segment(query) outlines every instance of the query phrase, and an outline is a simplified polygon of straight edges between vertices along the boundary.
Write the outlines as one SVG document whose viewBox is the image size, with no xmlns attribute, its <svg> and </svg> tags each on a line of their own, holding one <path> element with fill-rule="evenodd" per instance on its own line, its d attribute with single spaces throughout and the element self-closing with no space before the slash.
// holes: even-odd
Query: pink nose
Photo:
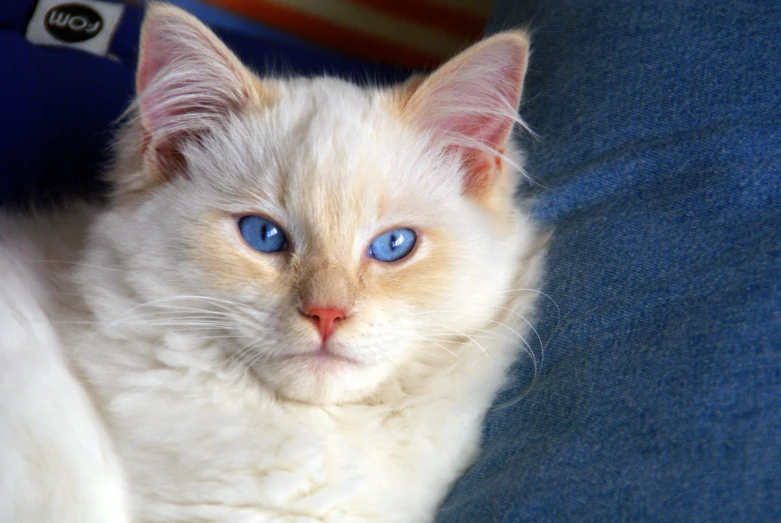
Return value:
<svg viewBox="0 0 781 523">
<path fill-rule="evenodd" d="M 337 322 L 345 318 L 346 314 L 343 309 L 331 307 L 318 307 L 316 306 L 303 309 L 304 314 L 308 316 L 314 320 L 323 341 L 324 343 L 331 335 L 335 329 Z"/>
</svg>

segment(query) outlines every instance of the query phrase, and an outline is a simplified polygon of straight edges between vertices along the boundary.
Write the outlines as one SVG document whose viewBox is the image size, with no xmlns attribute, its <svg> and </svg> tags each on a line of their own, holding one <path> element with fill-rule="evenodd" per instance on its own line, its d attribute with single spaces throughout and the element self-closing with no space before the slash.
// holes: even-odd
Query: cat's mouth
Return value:
<svg viewBox="0 0 781 523">
<path fill-rule="evenodd" d="M 359 365 L 360 363 L 353 359 L 337 354 L 330 350 L 325 346 L 321 346 L 318 350 L 310 352 L 293 354 L 282 356 L 282 361 L 297 361 L 311 365 L 322 366 L 345 365 Z"/>
</svg>

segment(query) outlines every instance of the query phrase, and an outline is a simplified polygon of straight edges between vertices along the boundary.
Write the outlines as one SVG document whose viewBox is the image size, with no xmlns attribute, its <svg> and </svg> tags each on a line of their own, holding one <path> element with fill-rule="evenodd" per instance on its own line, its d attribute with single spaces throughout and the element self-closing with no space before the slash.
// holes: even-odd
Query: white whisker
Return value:
<svg viewBox="0 0 781 523">
<path fill-rule="evenodd" d="M 441 348 L 450 354 L 457 359 L 460 359 L 459 356 L 449 349 L 439 343 L 432 340 L 427 339 L 427 338 L 419 336 L 418 339 L 435 345 Z"/>
</svg>

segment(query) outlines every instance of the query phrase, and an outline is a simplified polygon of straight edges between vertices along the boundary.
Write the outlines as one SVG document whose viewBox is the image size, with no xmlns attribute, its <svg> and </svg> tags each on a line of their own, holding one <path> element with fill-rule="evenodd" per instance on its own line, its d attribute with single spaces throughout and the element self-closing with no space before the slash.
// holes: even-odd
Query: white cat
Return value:
<svg viewBox="0 0 781 523">
<path fill-rule="evenodd" d="M 505 372 L 524 347 L 539 282 L 544 244 L 526 212 L 514 202 L 518 157 L 509 144 L 527 63 L 529 39 L 518 31 L 496 35 L 468 49 L 432 74 L 393 88 L 362 88 L 330 78 L 280 80 L 256 78 L 203 24 L 176 8 L 156 4 L 149 9 L 142 33 L 136 105 L 120 137 L 111 176 L 115 189 L 109 205 L 23 222 L 8 219 L 0 224 L 0 516 L 2 522 L 112 523 L 117 522 L 429 522 L 450 486 L 477 456 L 483 417 L 504 381 Z"/>
</svg>

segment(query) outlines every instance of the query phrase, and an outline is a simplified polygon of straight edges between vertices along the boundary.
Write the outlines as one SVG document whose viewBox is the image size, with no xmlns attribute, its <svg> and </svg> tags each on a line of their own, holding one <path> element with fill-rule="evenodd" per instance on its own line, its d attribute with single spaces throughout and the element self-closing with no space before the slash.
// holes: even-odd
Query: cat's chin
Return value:
<svg viewBox="0 0 781 523">
<path fill-rule="evenodd" d="M 317 404 L 328 404 L 357 402 L 372 394 L 389 375 L 391 367 L 381 364 L 369 365 L 344 357 L 331 354 L 317 353 L 309 353 L 281 357 L 259 363 L 254 369 L 264 384 L 286 399 L 296 401 Z"/>
</svg>

